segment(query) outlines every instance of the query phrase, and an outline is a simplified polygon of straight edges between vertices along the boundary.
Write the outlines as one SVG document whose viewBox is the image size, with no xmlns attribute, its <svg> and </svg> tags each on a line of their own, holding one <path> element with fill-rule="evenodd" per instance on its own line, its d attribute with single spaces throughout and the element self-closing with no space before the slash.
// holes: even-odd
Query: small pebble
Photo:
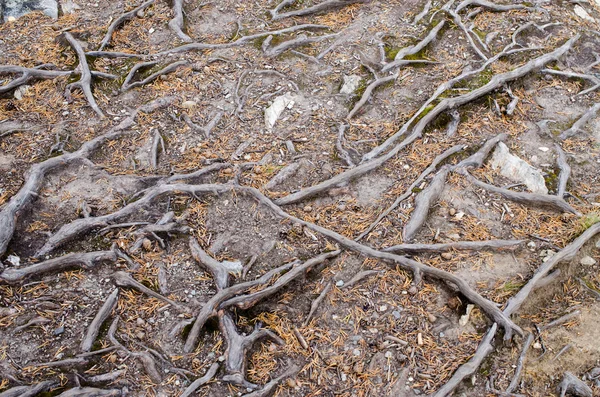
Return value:
<svg viewBox="0 0 600 397">
<path fill-rule="evenodd" d="M 457 212 L 456 209 L 452 208 L 450 208 L 448 212 L 450 216 L 454 216 L 456 213 Z"/>
<path fill-rule="evenodd" d="M 361 355 L 361 351 L 358 349 L 354 349 L 353 351 L 353 355 L 358 357 L 359 356 Z"/>
<path fill-rule="evenodd" d="M 145 238 L 142 243 L 144 249 L 147 251 L 151 250 L 152 246 L 152 241 L 147 238 Z"/>
<path fill-rule="evenodd" d="M 401 317 L 401 313 L 398 311 L 396 310 L 392 312 L 392 316 L 393 315 L 395 319 L 400 319 Z"/>
<path fill-rule="evenodd" d="M 428 315 L 428 321 L 432 323 L 435 323 L 436 319 L 437 320 L 436 316 L 430 313 Z"/>
<path fill-rule="evenodd" d="M 296 381 L 294 379 L 290 378 L 288 378 L 286 382 L 288 387 L 291 388 L 295 388 L 297 385 Z"/>
<path fill-rule="evenodd" d="M 143 340 L 145 336 L 145 333 L 141 331 L 137 333 L 136 332 L 136 336 L 139 340 Z"/>
<path fill-rule="evenodd" d="M 342 287 L 344 285 L 344 281 L 342 280 L 338 280 L 335 285 L 338 287 Z"/>
<path fill-rule="evenodd" d="M 450 252 L 445 252 L 441 254 L 441 257 L 446 260 L 451 260 L 453 256 Z"/>
<path fill-rule="evenodd" d="M 542 347 L 541 343 L 540 342 L 536 342 L 533 344 L 533 348 L 537 350 L 541 349 Z"/>
<path fill-rule="evenodd" d="M 417 287 L 413 285 L 409 288 L 408 293 L 411 295 L 415 295 L 419 292 L 418 291 Z"/>
<path fill-rule="evenodd" d="M 308 205 L 303 208 L 304 212 L 310 212 L 312 211 L 312 207 L 309 205 Z"/>
<path fill-rule="evenodd" d="M 185 109 L 192 109 L 196 107 L 197 106 L 196 102 L 189 100 L 191 101 L 184 101 L 181 106 Z"/>
<path fill-rule="evenodd" d="M 590 256 L 585 256 L 580 260 L 580 264 L 586 266 L 592 266 L 596 264 L 596 260 Z"/>
<path fill-rule="evenodd" d="M 65 326 L 61 326 L 57 328 L 53 331 L 53 335 L 56 336 L 60 335 L 60 334 L 64 333 L 65 328 L 63 327 Z"/>
<path fill-rule="evenodd" d="M 423 341 L 422 333 L 418 333 L 417 336 L 417 342 L 419 346 L 421 346 L 425 343 Z"/>
</svg>

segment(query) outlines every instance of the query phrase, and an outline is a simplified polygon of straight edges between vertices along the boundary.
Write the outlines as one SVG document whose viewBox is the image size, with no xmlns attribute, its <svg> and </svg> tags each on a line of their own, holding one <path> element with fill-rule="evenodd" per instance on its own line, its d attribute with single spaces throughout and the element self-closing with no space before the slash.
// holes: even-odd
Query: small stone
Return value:
<svg viewBox="0 0 600 397">
<path fill-rule="evenodd" d="M 218 357 L 218 361 L 221 362 L 225 361 L 225 356 L 222 355 Z"/>
<path fill-rule="evenodd" d="M 227 168 L 222 171 L 224 173 L 222 174 L 229 175 L 233 174 L 233 170 L 231 168 Z"/>
<path fill-rule="evenodd" d="M 456 214 L 454 218 L 459 221 L 464 217 L 465 213 L 463 212 L 460 212 L 456 213 Z"/>
<path fill-rule="evenodd" d="M 343 382 L 345 382 L 347 379 L 347 375 L 345 373 L 341 373 L 340 377 Z"/>
<path fill-rule="evenodd" d="M 297 385 L 296 381 L 294 379 L 290 378 L 288 378 L 286 382 L 288 387 L 291 388 L 295 388 Z"/>
<path fill-rule="evenodd" d="M 305 212 L 310 212 L 312 211 L 312 207 L 309 205 L 308 205 L 304 207 L 303 210 Z"/>
<path fill-rule="evenodd" d="M 527 243 L 527 246 L 530 248 L 534 248 L 536 247 L 536 243 L 532 241 L 531 241 Z"/>
<path fill-rule="evenodd" d="M 336 282 L 336 286 L 338 287 L 342 287 L 344 285 L 344 281 L 343 280 L 339 280 Z"/>
<path fill-rule="evenodd" d="M 396 310 L 392 312 L 392 316 L 393 315 L 395 319 L 400 319 L 401 317 L 401 313 L 398 311 Z"/>
<path fill-rule="evenodd" d="M 537 350 L 541 349 L 542 347 L 541 343 L 539 342 L 535 342 L 532 347 Z"/>
<path fill-rule="evenodd" d="M 65 329 L 64 326 L 61 326 L 57 328 L 53 331 L 53 335 L 56 336 L 60 335 L 60 334 L 64 333 Z"/>
<path fill-rule="evenodd" d="M 427 318 L 428 316 L 428 321 L 431 323 L 435 323 L 435 322 L 437 319 L 438 318 L 434 315 L 430 313 L 428 313 Z"/>
<path fill-rule="evenodd" d="M 140 331 L 136 333 L 136 338 L 140 339 L 138 340 L 143 340 L 145 336 L 145 333 L 141 331 Z"/>
<path fill-rule="evenodd" d="M 547 147 L 539 147 L 538 149 L 543 152 L 548 152 L 550 149 Z"/>
<path fill-rule="evenodd" d="M 358 349 L 354 349 L 353 351 L 353 355 L 357 357 L 361 355 L 361 351 Z"/>
<path fill-rule="evenodd" d="M 373 334 L 377 334 L 379 332 L 378 329 L 374 328 L 371 328 L 370 327 L 369 332 Z"/>
<path fill-rule="evenodd" d="M 12 22 L 16 21 L 16 18 L 14 16 L 10 16 L 7 18 L 7 22 Z"/>
<path fill-rule="evenodd" d="M 147 238 L 145 238 L 142 243 L 143 248 L 147 251 L 149 251 L 152 247 L 152 241 Z"/>
<path fill-rule="evenodd" d="M 417 287 L 413 285 L 409 288 L 408 293 L 411 295 L 415 295 L 419 292 L 418 291 Z"/>
<path fill-rule="evenodd" d="M 379 307 L 379 311 L 381 312 L 385 312 L 388 308 L 387 305 L 382 305 Z"/>
<path fill-rule="evenodd" d="M 449 215 L 451 216 L 455 216 L 456 212 L 457 212 L 456 209 L 452 208 L 450 208 L 448 212 Z"/>
<path fill-rule="evenodd" d="M 596 260 L 595 260 L 590 256 L 585 256 L 580 260 L 580 264 L 586 266 L 592 266 L 596 264 Z"/>
<path fill-rule="evenodd" d="M 197 105 L 198 104 L 194 101 L 188 100 L 190 101 L 184 101 L 181 106 L 185 109 L 189 109 L 188 110 L 195 108 Z"/>
<path fill-rule="evenodd" d="M 136 324 L 139 326 L 143 326 L 145 325 L 145 321 L 143 319 L 138 317 L 136 320 Z"/>
<path fill-rule="evenodd" d="M 448 234 L 447 236 L 449 239 L 457 241 L 460 240 L 460 235 L 456 233 L 451 233 L 453 234 Z"/>
<path fill-rule="evenodd" d="M 441 257 L 445 260 L 451 260 L 453 257 L 452 253 L 448 252 L 445 252 L 441 254 Z"/>
<path fill-rule="evenodd" d="M 419 346 L 422 346 L 424 344 L 423 339 L 422 333 L 418 333 L 417 336 L 417 342 Z"/>
</svg>

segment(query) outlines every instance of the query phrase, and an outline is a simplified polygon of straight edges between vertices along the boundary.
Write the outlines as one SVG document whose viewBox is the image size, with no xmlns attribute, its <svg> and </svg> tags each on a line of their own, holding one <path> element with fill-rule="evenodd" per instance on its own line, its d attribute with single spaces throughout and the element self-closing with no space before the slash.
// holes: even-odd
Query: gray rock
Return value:
<svg viewBox="0 0 600 397">
<path fill-rule="evenodd" d="M 362 79 L 360 76 L 356 75 L 352 75 L 348 76 L 343 76 L 344 81 L 341 90 L 340 88 L 340 93 L 343 94 L 353 94 L 358 88 Z"/>
<path fill-rule="evenodd" d="M 3 18 L 7 22 L 9 17 L 18 18 L 28 13 L 35 11 L 41 11 L 48 16 L 55 19 L 58 19 L 58 2 L 54 0 L 4 0 Z"/>
<path fill-rule="evenodd" d="M 596 260 L 591 257 L 592 256 L 585 256 L 580 260 L 580 264 L 586 266 L 592 266 L 596 264 Z"/>
<path fill-rule="evenodd" d="M 286 108 L 293 108 L 294 102 L 292 94 L 288 92 L 284 95 L 278 97 L 273 101 L 272 105 L 265 109 L 264 115 L 265 117 L 265 125 L 268 131 L 272 130 L 276 122 Z"/>
<path fill-rule="evenodd" d="M 493 154 L 491 161 L 491 166 L 495 169 L 499 169 L 501 175 L 517 183 L 524 183 L 530 191 L 534 193 L 547 194 L 548 190 L 541 172 L 537 169 L 518 157 L 510 153 L 508 148 L 504 143 L 499 142 Z"/>
</svg>

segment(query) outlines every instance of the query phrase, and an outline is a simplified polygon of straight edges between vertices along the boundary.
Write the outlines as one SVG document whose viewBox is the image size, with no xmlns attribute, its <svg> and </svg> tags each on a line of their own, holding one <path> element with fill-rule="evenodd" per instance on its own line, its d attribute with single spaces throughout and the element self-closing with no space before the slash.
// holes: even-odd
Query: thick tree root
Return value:
<svg viewBox="0 0 600 397">
<path fill-rule="evenodd" d="M 588 386 L 581 380 L 570 372 L 566 372 L 561 382 L 558 387 L 558 392 L 560 393 L 560 397 L 565 397 L 568 393 L 573 396 L 580 397 L 592 397 L 593 393 L 592 389 Z"/>
<path fill-rule="evenodd" d="M 60 397 L 114 397 L 121 396 L 122 394 L 121 390 L 116 389 L 112 389 L 106 390 L 96 388 L 88 387 L 76 387 L 68 390 L 58 395 Z"/>
<path fill-rule="evenodd" d="M 267 284 L 275 276 L 290 269 L 294 263 L 288 263 L 269 271 L 259 278 L 255 280 L 239 283 L 219 291 L 205 304 L 196 316 L 195 320 L 186 340 L 184 347 L 184 352 L 189 353 L 193 351 L 201 331 L 208 319 L 217 315 L 220 305 L 228 299 L 248 290 L 255 287 Z"/>
<path fill-rule="evenodd" d="M 21 188 L 2 208 L 0 212 L 0 257 L 4 254 L 13 235 L 16 223 L 16 218 L 20 212 L 38 195 L 43 183 L 44 179 L 48 172 L 57 168 L 60 166 L 64 166 L 79 160 L 86 159 L 106 141 L 118 138 L 126 133 L 126 132 L 134 123 L 138 113 L 149 113 L 168 106 L 174 102 L 175 97 L 163 97 L 150 102 L 136 109 L 125 119 L 118 125 L 112 128 L 105 134 L 85 143 L 76 152 L 64 154 L 60 156 L 50 158 L 40 163 L 34 164 L 29 170 L 24 184 Z"/>
<path fill-rule="evenodd" d="M 144 10 L 155 2 L 155 0 L 150 0 L 143 3 L 139 6 L 128 12 L 122 15 L 114 21 L 112 22 L 107 31 L 99 46 L 98 51 L 102 51 L 109 43 L 115 30 L 119 27 L 125 22 L 134 19 L 139 12 L 143 12 Z"/>
<path fill-rule="evenodd" d="M 463 241 L 452 243 L 428 244 L 401 244 L 382 249 L 382 251 L 386 252 L 410 254 L 427 253 L 437 253 L 458 250 L 481 251 L 513 251 L 523 246 L 526 240 L 489 240 L 485 241 Z"/>
<path fill-rule="evenodd" d="M 360 99 L 351 110 L 346 118 L 349 120 L 355 116 L 358 112 L 367 102 L 370 98 L 374 90 L 380 86 L 388 83 L 393 82 L 398 78 L 398 74 L 393 75 L 381 78 L 378 78 L 370 84 L 368 85 Z"/>
<path fill-rule="evenodd" d="M 122 271 L 114 272 L 112 276 L 114 282 L 117 286 L 122 288 L 127 287 L 135 289 L 151 297 L 155 298 L 164 302 L 170 305 L 175 309 L 180 312 L 186 313 L 190 311 L 189 308 L 162 295 L 148 288 L 134 279 L 130 274 Z"/>
<path fill-rule="evenodd" d="M 230 275 L 241 275 L 243 267 L 239 261 L 234 262 L 228 261 L 219 262 L 206 253 L 200 246 L 195 238 L 191 236 L 189 243 L 192 255 L 196 261 L 204 266 L 211 274 L 218 290 L 222 290 L 229 287 Z"/>
<path fill-rule="evenodd" d="M 63 76 L 69 76 L 73 74 L 73 71 L 67 71 L 47 70 L 39 68 L 27 68 L 19 66 L 4 65 L 0 65 L 0 75 L 13 74 L 21 74 L 21 76 L 8 83 L 0 87 L 0 94 L 7 93 L 34 80 L 39 80 L 52 79 Z"/>
<path fill-rule="evenodd" d="M 211 381 L 214 377 L 219 367 L 219 363 L 213 363 L 204 376 L 200 377 L 190 384 L 181 395 L 180 397 L 189 397 L 193 395 L 196 391 L 198 389 L 202 386 Z"/>
<path fill-rule="evenodd" d="M 262 43 L 262 49 L 264 53 L 267 57 L 276 57 L 287 51 L 297 47 L 305 46 L 310 44 L 315 43 L 321 42 L 330 38 L 338 37 L 338 34 L 333 34 L 313 37 L 302 34 L 293 39 L 288 40 L 274 46 L 270 46 L 273 39 L 273 35 L 269 35 Z"/>
<path fill-rule="evenodd" d="M 405 226 L 403 232 L 403 239 L 405 242 L 409 242 L 413 240 L 419 230 L 426 221 L 428 213 L 431 207 L 439 198 L 444 188 L 445 182 L 449 172 L 449 168 L 443 168 L 432 180 L 428 187 L 419 193 L 415 199 L 414 209 L 408 222 Z"/>
<path fill-rule="evenodd" d="M 285 12 L 280 12 L 284 7 L 292 5 L 297 1 L 295 0 L 284 0 L 274 9 L 269 11 L 273 21 L 277 21 L 283 19 L 291 17 L 297 17 L 311 15 L 329 11 L 335 9 L 358 3 L 367 3 L 371 0 L 327 0 L 312 6 L 302 9 Z"/>
<path fill-rule="evenodd" d="M 240 386 L 253 389 L 258 386 L 245 380 L 246 368 L 246 354 L 255 342 L 262 338 L 269 337 L 279 344 L 284 346 L 285 342 L 271 331 L 265 329 L 261 329 L 258 323 L 253 332 L 246 336 L 239 334 L 236 326 L 230 314 L 223 311 L 219 311 L 219 327 L 227 343 L 227 347 L 225 353 L 225 366 L 226 374 L 222 379 L 227 382 Z"/>
<path fill-rule="evenodd" d="M 360 244 L 341 235 L 333 231 L 295 217 L 287 213 L 256 189 L 248 187 L 240 187 L 238 189 L 252 196 L 274 213 L 283 218 L 288 219 L 295 223 L 298 223 L 330 239 L 351 250 L 369 257 L 380 259 L 387 262 L 390 262 L 406 270 L 410 271 L 414 274 L 415 284 L 419 283 L 423 275 L 449 283 L 456 285 L 466 298 L 478 306 L 491 318 L 499 324 L 505 329 L 505 336 L 507 339 L 511 338 L 514 332 L 522 335 L 522 330 L 504 314 L 502 313 L 494 303 L 486 299 L 473 289 L 466 281 L 451 273 L 438 269 L 429 266 L 402 256 L 380 251 Z"/>
<path fill-rule="evenodd" d="M 184 42 L 192 42 L 193 40 L 188 35 L 183 32 L 184 21 L 183 12 L 183 0 L 173 0 L 172 5 L 174 16 L 168 23 L 169 28 Z"/>
<path fill-rule="evenodd" d="M 326 260 L 333 258 L 340 254 L 340 250 L 336 250 L 322 254 L 308 260 L 303 263 L 295 265 L 292 269 L 282 276 L 274 283 L 268 287 L 256 292 L 250 294 L 237 296 L 226 301 L 221 304 L 220 308 L 235 306 L 243 310 L 246 310 L 254 306 L 261 300 L 274 294 L 294 280 L 310 271 L 315 266 L 322 263 Z"/>
<path fill-rule="evenodd" d="M 404 200 L 405 200 L 413 194 L 413 189 L 419 186 L 428 175 L 436 169 L 438 165 L 453 155 L 465 149 L 465 146 L 461 145 L 456 145 L 445 151 L 434 159 L 432 162 L 419 176 L 406 190 L 403 194 L 396 199 L 393 204 L 389 207 L 381 214 L 378 217 L 368 228 L 355 239 L 355 241 L 359 241 L 368 234 Z"/>
<path fill-rule="evenodd" d="M 272 394 L 279 385 L 283 381 L 294 376 L 299 372 L 300 368 L 294 365 L 290 366 L 283 374 L 273 379 L 266 384 L 260 389 L 245 395 L 242 397 L 267 397 L 272 395 Z"/>
<path fill-rule="evenodd" d="M 133 88 L 139 87 L 147 84 L 155 80 L 159 77 L 173 72 L 179 68 L 188 65 L 188 61 L 177 61 L 170 64 L 159 70 L 142 80 L 131 83 L 136 73 L 139 69 L 155 65 L 159 62 L 153 61 L 149 62 L 144 62 L 136 64 L 129 72 L 121 87 L 121 91 L 124 92 L 129 90 Z"/>
<path fill-rule="evenodd" d="M 583 127 L 592 119 L 596 116 L 597 113 L 600 109 L 600 101 L 591 107 L 568 129 L 564 131 L 559 135 L 559 139 L 564 140 L 568 138 L 572 137 L 583 131 Z"/>
<path fill-rule="evenodd" d="M 4 392 L 0 393 L 0 397 L 32 397 L 45 392 L 58 385 L 58 382 L 54 381 L 44 381 L 35 385 L 29 386 L 18 386 L 10 389 Z"/>
<path fill-rule="evenodd" d="M 26 279 L 50 272 L 55 272 L 77 267 L 87 269 L 91 269 L 101 262 L 114 262 L 118 259 L 114 250 L 109 251 L 100 251 L 85 253 L 73 253 L 51 259 L 35 264 L 20 268 L 9 268 L 3 271 L 0 275 L 0 279 L 8 283 L 12 284 L 21 282 Z"/>
<path fill-rule="evenodd" d="M 75 87 L 79 87 L 83 93 L 92 109 L 102 118 L 105 118 L 104 114 L 100 109 L 96 102 L 91 89 L 92 75 L 86 57 L 85 52 L 79 43 L 69 32 L 64 33 L 66 39 L 75 51 L 79 60 L 79 64 L 78 68 L 80 69 L 81 77 L 77 82 L 67 85 L 66 91 L 69 98 L 71 89 Z"/>
<path fill-rule="evenodd" d="M 117 287 L 108 297 L 94 318 L 88 329 L 84 338 L 81 343 L 80 348 L 81 352 L 89 352 L 91 349 L 100 331 L 102 325 L 110 315 L 117 304 L 119 291 Z"/>
</svg>

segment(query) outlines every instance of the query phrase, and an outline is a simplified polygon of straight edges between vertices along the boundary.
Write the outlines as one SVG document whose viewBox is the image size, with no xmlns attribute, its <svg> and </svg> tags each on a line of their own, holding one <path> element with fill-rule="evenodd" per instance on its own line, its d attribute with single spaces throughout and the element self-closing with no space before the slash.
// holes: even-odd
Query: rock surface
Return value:
<svg viewBox="0 0 600 397">
<path fill-rule="evenodd" d="M 544 179 L 540 171 L 523 160 L 516 156 L 511 154 L 508 148 L 504 143 L 500 142 L 497 146 L 494 152 L 491 160 L 491 164 L 494 169 L 499 169 L 501 175 L 516 183 L 524 183 L 531 192 L 536 193 L 547 194 L 548 192 Z"/>
<path fill-rule="evenodd" d="M 17 18 L 34 11 L 41 11 L 52 18 L 57 19 L 58 17 L 58 2 L 54 0 L 5 0 L 0 3 L 3 3 L 2 16 L 4 21 L 8 21 L 10 17 Z"/>
</svg>

